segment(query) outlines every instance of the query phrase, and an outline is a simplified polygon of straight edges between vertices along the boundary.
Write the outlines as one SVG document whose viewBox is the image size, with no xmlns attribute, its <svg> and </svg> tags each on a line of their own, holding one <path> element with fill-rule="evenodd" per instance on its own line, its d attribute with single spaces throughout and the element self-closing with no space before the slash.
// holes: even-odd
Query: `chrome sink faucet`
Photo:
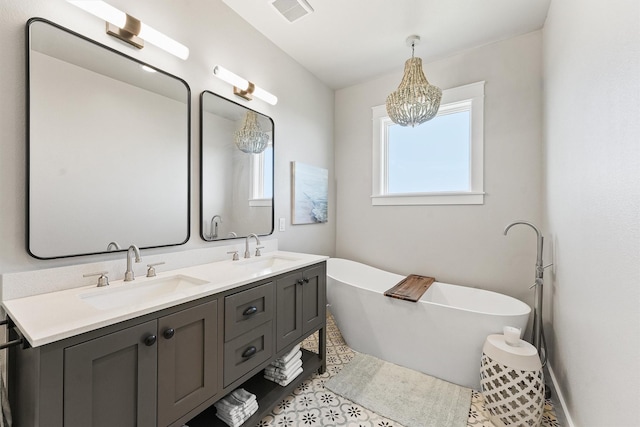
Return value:
<svg viewBox="0 0 640 427">
<path fill-rule="evenodd" d="M 217 238 L 218 236 L 218 226 L 219 222 L 222 222 L 222 219 L 220 215 L 214 215 L 211 220 L 211 233 L 209 237 L 212 240 Z"/>
<path fill-rule="evenodd" d="M 245 247 L 244 258 L 250 258 L 251 256 L 249 250 L 249 241 L 251 237 L 254 237 L 256 241 L 257 246 L 261 245 L 261 243 L 258 237 L 255 233 L 250 233 L 246 238 L 245 243 Z M 256 256 L 260 256 L 260 254 L 259 247 L 256 247 Z"/>
<path fill-rule="evenodd" d="M 132 244 L 127 251 L 127 267 L 125 273 L 124 282 L 136 280 L 135 279 L 134 273 L 132 269 L 132 265 L 131 261 L 134 254 L 135 256 L 135 262 L 137 263 L 141 262 L 141 257 L 140 252 L 137 246 Z"/>
</svg>

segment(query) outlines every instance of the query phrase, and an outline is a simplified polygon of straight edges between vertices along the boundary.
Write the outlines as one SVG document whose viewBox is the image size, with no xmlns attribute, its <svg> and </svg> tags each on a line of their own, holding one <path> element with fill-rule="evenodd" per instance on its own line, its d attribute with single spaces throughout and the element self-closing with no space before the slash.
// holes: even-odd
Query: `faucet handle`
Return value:
<svg viewBox="0 0 640 427">
<path fill-rule="evenodd" d="M 155 263 L 147 264 L 147 268 L 148 266 L 146 277 L 154 277 L 156 276 L 156 272 L 154 267 L 158 265 L 162 265 L 166 263 L 163 261 L 164 262 L 159 262 Z"/>
<path fill-rule="evenodd" d="M 264 246 L 258 246 L 256 247 L 255 256 L 261 256 L 261 251 L 259 250 L 264 248 Z"/>
<path fill-rule="evenodd" d="M 543 284 L 544 283 L 542 278 L 536 278 L 534 284 L 529 287 L 529 289 L 531 289 L 538 285 L 542 286 Z"/>
<path fill-rule="evenodd" d="M 239 260 L 239 258 L 238 251 L 236 250 L 234 251 L 230 251 L 226 253 L 229 254 L 233 254 L 232 260 L 235 261 Z"/>
<path fill-rule="evenodd" d="M 107 277 L 108 271 L 101 271 L 99 272 L 84 274 L 83 273 L 83 277 L 87 277 L 98 276 L 97 286 L 100 287 L 108 286 L 109 285 L 108 276 Z"/>
</svg>

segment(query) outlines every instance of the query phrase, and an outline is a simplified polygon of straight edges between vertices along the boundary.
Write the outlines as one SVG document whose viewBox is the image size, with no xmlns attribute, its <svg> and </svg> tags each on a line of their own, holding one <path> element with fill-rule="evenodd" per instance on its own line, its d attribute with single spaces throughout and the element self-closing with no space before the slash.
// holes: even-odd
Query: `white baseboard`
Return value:
<svg viewBox="0 0 640 427">
<path fill-rule="evenodd" d="M 553 370 L 550 364 L 547 364 L 547 368 L 551 378 L 557 398 L 556 400 L 559 402 L 564 416 L 561 418 L 565 418 L 562 421 L 566 422 L 567 427 L 575 427 L 575 426 L 572 420 L 562 393 L 555 375 Z"/>
</svg>

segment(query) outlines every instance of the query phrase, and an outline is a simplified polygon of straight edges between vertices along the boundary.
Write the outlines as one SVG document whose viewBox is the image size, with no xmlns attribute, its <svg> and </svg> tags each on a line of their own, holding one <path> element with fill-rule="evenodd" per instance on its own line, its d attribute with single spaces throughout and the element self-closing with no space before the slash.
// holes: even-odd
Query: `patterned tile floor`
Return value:
<svg viewBox="0 0 640 427">
<path fill-rule="evenodd" d="M 341 426 L 354 427 L 404 427 L 398 423 L 377 414 L 373 411 L 358 405 L 333 393 L 324 387 L 326 381 L 341 370 L 344 364 L 348 363 L 354 356 L 354 351 L 347 346 L 332 317 L 328 312 L 327 323 L 327 371 L 321 375 L 315 374 L 305 381 L 258 423 L 257 427 Z M 467 427 L 495 427 L 488 418 L 484 408 L 483 397 L 479 392 L 473 391 Z M 543 418 L 542 427 L 559 427 L 551 402 L 546 400 Z M 318 339 L 317 334 L 310 337 L 303 342 L 303 347 L 311 351 L 317 352 Z"/>
</svg>

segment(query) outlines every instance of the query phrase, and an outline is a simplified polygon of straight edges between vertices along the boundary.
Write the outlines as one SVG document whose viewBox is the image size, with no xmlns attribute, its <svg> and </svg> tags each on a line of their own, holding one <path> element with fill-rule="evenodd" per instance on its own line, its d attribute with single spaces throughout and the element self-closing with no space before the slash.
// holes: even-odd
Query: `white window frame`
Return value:
<svg viewBox="0 0 640 427">
<path fill-rule="evenodd" d="M 250 192 L 249 207 L 265 207 L 272 206 L 273 202 L 273 198 L 264 198 L 264 152 L 260 153 L 251 155 L 250 169 L 251 173 L 250 180 Z M 268 147 L 273 146 L 270 141 Z"/>
<path fill-rule="evenodd" d="M 394 125 L 387 114 L 386 105 L 372 107 L 373 138 L 372 205 L 469 205 L 484 204 L 483 168 L 484 164 L 483 153 L 484 81 L 482 81 L 442 91 L 443 92 L 440 109 L 437 116 L 464 110 L 471 105 L 470 126 L 470 191 L 440 192 L 392 194 L 387 193 L 388 172 L 387 167 L 387 142 L 389 126 Z"/>
</svg>

